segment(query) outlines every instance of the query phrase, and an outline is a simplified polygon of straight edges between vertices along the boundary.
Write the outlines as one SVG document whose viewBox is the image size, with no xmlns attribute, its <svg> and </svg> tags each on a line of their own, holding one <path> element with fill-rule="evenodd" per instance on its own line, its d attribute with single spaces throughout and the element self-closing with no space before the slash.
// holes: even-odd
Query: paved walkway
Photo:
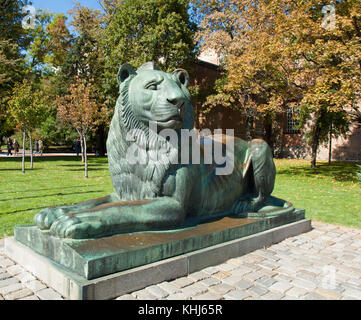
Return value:
<svg viewBox="0 0 361 320">
<path fill-rule="evenodd" d="M 165 282 L 116 298 L 120 300 L 139 299 L 145 300 L 164 299 L 174 300 L 178 299 L 205 300 L 234 299 L 238 300 L 249 299 L 285 300 L 290 299 L 315 300 L 323 299 L 338 300 L 361 300 L 361 229 L 346 228 L 317 222 L 312 222 L 314 229 L 309 232 L 290 238 L 264 249 L 257 250 L 241 257 L 231 259 L 226 262 L 169 282 Z M 0 300 L 11 300 L 15 299 L 38 300 L 63 299 L 58 293 L 44 284 L 11 260 L 5 255 L 2 243 L 0 241 Z"/>
</svg>

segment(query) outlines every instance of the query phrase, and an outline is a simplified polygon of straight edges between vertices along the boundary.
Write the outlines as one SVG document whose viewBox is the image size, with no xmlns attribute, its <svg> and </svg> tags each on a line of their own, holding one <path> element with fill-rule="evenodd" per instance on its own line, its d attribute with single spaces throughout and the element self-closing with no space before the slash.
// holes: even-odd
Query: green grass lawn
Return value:
<svg viewBox="0 0 361 320">
<path fill-rule="evenodd" d="M 113 191 L 108 169 L 107 159 L 100 157 L 89 157 L 89 178 L 85 180 L 83 166 L 80 160 L 73 157 L 52 157 L 44 158 L 36 157 L 34 164 L 34 170 L 29 169 L 29 158 L 26 159 L 26 174 L 21 173 L 21 158 L 0 158 L 0 238 L 12 235 L 14 225 L 32 223 L 34 214 L 47 207 L 75 203 L 107 195 Z M 296 208 L 306 208 L 306 216 L 310 219 L 331 223 L 361 228 L 361 184 L 355 179 L 356 164 L 347 162 L 343 163 L 337 162 L 329 166 L 321 161 L 316 169 L 309 169 L 309 160 L 275 160 L 277 168 L 276 186 L 273 195 L 292 202 Z"/>
</svg>

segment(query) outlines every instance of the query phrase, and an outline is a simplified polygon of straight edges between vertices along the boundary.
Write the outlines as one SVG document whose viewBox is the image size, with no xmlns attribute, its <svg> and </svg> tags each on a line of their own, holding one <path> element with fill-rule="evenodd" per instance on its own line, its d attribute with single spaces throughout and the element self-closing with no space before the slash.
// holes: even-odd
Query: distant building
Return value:
<svg viewBox="0 0 361 320">
<path fill-rule="evenodd" d="M 287 108 L 285 113 L 279 116 L 278 123 L 279 130 L 278 137 L 274 144 L 276 157 L 289 158 L 311 158 L 311 151 L 303 136 L 303 130 L 297 130 L 298 120 L 298 116 L 292 108 Z M 216 107 L 210 112 L 204 115 L 197 101 L 193 101 L 196 116 L 195 125 L 198 129 L 207 128 L 212 129 L 235 129 L 235 136 L 248 140 L 246 127 L 248 123 L 245 118 L 239 111 L 221 107 Z M 223 57 L 210 49 L 200 55 L 194 67 L 194 75 L 191 84 L 203 87 L 212 87 L 216 79 L 220 77 L 222 70 L 220 66 Z M 346 138 L 340 137 L 331 141 L 331 154 L 332 160 L 361 160 L 361 128 L 353 125 Z M 262 123 L 258 121 L 251 121 L 253 138 L 261 137 L 265 139 L 264 132 L 264 127 Z M 329 156 L 329 144 L 324 145 L 320 145 L 317 156 L 317 160 L 327 160 Z"/>
</svg>

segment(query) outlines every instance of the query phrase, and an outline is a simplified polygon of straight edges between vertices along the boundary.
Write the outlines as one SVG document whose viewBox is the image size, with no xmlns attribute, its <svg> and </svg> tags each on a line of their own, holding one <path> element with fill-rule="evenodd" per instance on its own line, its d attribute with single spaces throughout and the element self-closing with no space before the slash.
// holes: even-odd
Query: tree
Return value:
<svg viewBox="0 0 361 320">
<path fill-rule="evenodd" d="M 29 44 L 29 39 L 27 31 L 22 28 L 21 22 L 24 16 L 22 12 L 22 8 L 28 1 L 12 0 L 8 0 L 0 2 L 0 88 L 0 136 L 14 129 L 11 123 L 7 120 L 9 118 L 6 106 L 12 91 L 13 86 L 17 82 L 21 82 L 24 74 L 25 64 L 23 51 L 26 50 Z"/>
<path fill-rule="evenodd" d="M 245 112 L 252 109 L 266 121 L 271 124 L 275 114 L 284 111 L 287 106 L 299 109 L 301 114 L 300 125 L 305 126 L 307 122 L 311 125 L 305 128 L 312 151 L 311 167 L 316 166 L 316 157 L 319 144 L 328 139 L 330 127 L 334 136 L 345 133 L 349 124 L 349 108 L 357 104 L 360 99 L 361 87 L 361 54 L 359 49 L 361 42 L 361 3 L 357 0 L 336 1 L 335 5 L 336 17 L 335 22 L 327 25 L 326 12 L 324 6 L 330 4 L 326 1 L 306 0 L 301 2 L 281 0 L 240 1 L 232 0 L 226 1 L 198 0 L 193 2 L 196 12 L 200 13 L 201 29 L 198 35 L 204 48 L 214 48 L 223 52 L 226 57 L 225 62 L 226 75 L 223 87 L 218 90 L 218 94 L 207 100 L 210 105 L 219 104 L 224 105 L 238 103 Z"/>
<path fill-rule="evenodd" d="M 104 97 L 102 85 L 104 76 L 104 55 L 102 47 L 100 43 L 103 35 L 103 28 L 102 26 L 103 16 L 99 10 L 94 10 L 81 5 L 77 3 L 70 13 L 72 17 L 71 25 L 76 33 L 73 36 L 72 45 L 69 51 L 68 51 L 57 75 L 57 95 L 65 95 L 72 79 L 77 77 L 87 82 L 91 82 L 93 90 L 92 97 L 97 100 L 97 105 L 100 106 L 106 102 Z M 105 142 L 106 136 L 105 132 L 106 122 L 98 125 L 94 134 L 96 141 L 97 149 L 101 155 L 105 155 Z"/>
<path fill-rule="evenodd" d="M 115 75 L 120 65 L 124 63 L 129 63 L 137 67 L 148 61 L 156 61 L 162 69 L 168 71 L 181 67 L 190 67 L 195 57 L 195 51 L 194 34 L 196 30 L 196 25 L 190 21 L 188 12 L 189 6 L 188 1 L 184 0 L 126 0 L 124 1 L 102 1 L 107 14 L 104 21 L 105 27 L 102 44 L 105 56 L 104 88 L 110 105 L 114 107 L 118 92 L 118 87 Z"/>
<path fill-rule="evenodd" d="M 58 118 L 65 124 L 70 124 L 78 133 L 83 146 L 83 150 L 85 169 L 85 178 L 88 178 L 87 149 L 87 137 L 91 130 L 94 130 L 103 120 L 103 115 L 107 113 L 102 108 L 99 110 L 96 98 L 92 97 L 94 92 L 92 84 L 83 80 L 78 77 L 75 77 L 74 81 L 70 86 L 68 94 L 64 96 L 57 96 L 56 103 L 58 110 Z"/>
<path fill-rule="evenodd" d="M 23 149 L 22 164 L 22 172 L 25 173 L 25 139 L 27 134 L 30 140 L 31 165 L 31 169 L 33 169 L 32 135 L 32 133 L 40 123 L 44 120 L 44 116 L 46 113 L 46 107 L 44 103 L 44 99 L 42 93 L 39 89 L 34 88 L 33 84 L 26 80 L 21 83 L 15 84 L 11 97 L 8 103 L 9 114 L 10 114 L 15 124 L 20 128 L 23 133 L 23 141 L 22 145 Z"/>
</svg>

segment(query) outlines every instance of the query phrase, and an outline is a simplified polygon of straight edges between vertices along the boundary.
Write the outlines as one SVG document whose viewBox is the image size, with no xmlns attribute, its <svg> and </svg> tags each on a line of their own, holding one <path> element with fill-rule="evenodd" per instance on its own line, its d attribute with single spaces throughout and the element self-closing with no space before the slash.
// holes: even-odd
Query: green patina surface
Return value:
<svg viewBox="0 0 361 320">
<path fill-rule="evenodd" d="M 33 225 L 17 226 L 15 230 L 15 239 L 71 271 L 76 273 L 87 279 L 93 279 L 103 276 L 190 252 L 254 234 L 283 225 L 304 219 L 305 211 L 300 209 L 293 209 L 292 205 L 287 204 L 282 213 L 278 211 L 276 215 L 257 219 L 233 217 L 224 217 L 212 222 L 204 223 L 182 229 L 163 231 L 120 234 L 109 237 L 83 240 L 63 239 L 52 236 L 49 231 L 42 231 Z"/>
</svg>

